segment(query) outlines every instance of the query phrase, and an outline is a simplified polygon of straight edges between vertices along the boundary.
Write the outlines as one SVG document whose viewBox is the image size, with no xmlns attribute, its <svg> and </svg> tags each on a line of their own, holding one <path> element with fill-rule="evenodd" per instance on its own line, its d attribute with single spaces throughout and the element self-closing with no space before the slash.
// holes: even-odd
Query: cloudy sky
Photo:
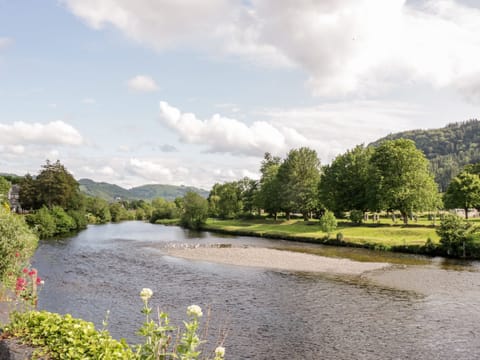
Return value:
<svg viewBox="0 0 480 360">
<path fill-rule="evenodd" d="M 0 172 L 36 174 L 46 159 L 61 161 L 77 177 L 112 182 L 127 187 L 150 183 L 184 184 L 208 188 L 215 182 L 258 176 L 259 164 L 265 151 L 284 157 L 289 149 L 306 146 L 316 149 L 323 164 L 355 145 L 372 141 L 391 132 L 417 128 L 436 128 L 451 123 L 480 117 L 480 3 L 474 0 L 86 0 L 0 0 Z"/>
</svg>

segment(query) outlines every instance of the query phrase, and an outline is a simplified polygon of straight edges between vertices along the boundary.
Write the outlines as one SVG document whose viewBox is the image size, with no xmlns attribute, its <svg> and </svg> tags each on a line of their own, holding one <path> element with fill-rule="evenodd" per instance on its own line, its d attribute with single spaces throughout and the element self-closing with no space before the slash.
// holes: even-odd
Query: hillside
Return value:
<svg viewBox="0 0 480 360">
<path fill-rule="evenodd" d="M 412 130 L 391 134 L 374 142 L 370 145 L 377 146 L 381 141 L 388 140 L 393 140 L 401 138 L 411 139 L 415 142 L 417 147 L 423 151 L 430 162 L 432 171 L 441 190 L 444 191 L 452 178 L 456 176 L 465 165 L 473 163 L 480 162 L 480 121 L 473 119 L 465 122 L 450 124 L 442 128 L 425 130 Z"/>
<path fill-rule="evenodd" d="M 204 197 L 208 197 L 208 191 L 193 187 L 157 184 L 145 185 L 129 189 L 125 189 L 117 185 L 101 182 L 96 182 L 90 179 L 80 179 L 79 182 L 81 191 L 87 195 L 99 197 L 108 201 L 112 201 L 116 198 L 120 198 L 126 200 L 132 200 L 136 199 L 151 200 L 160 197 L 170 201 L 176 199 L 174 198 L 184 196 L 186 192 L 191 191 L 195 192 Z"/>
</svg>

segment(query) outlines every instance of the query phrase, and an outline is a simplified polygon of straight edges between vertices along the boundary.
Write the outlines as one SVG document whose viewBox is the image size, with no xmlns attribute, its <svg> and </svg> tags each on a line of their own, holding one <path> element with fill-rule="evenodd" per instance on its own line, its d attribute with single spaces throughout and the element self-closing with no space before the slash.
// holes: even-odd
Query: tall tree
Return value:
<svg viewBox="0 0 480 360">
<path fill-rule="evenodd" d="M 401 213 L 404 223 L 408 224 L 408 215 L 416 211 L 431 210 L 438 207 L 440 199 L 437 186 L 429 169 L 429 164 L 423 153 L 417 149 L 413 141 L 404 139 L 384 141 L 375 149 L 371 159 L 372 168 L 371 185 L 369 186 L 371 203 L 372 208 L 388 210 L 397 210 Z"/>
<path fill-rule="evenodd" d="M 181 217 L 181 224 L 186 227 L 195 229 L 200 227 L 206 221 L 208 214 L 208 204 L 207 200 L 202 197 L 198 194 L 194 192 L 188 191 L 183 198 L 183 213 Z"/>
<path fill-rule="evenodd" d="M 294 211 L 301 212 L 306 221 L 310 217 L 310 213 L 315 210 L 318 204 L 318 186 L 320 179 L 320 161 L 315 150 L 305 147 L 298 149 L 294 149 L 289 152 L 286 158 L 279 168 L 277 175 L 280 183 L 280 195 L 282 202 L 282 209 L 288 214 Z"/>
<path fill-rule="evenodd" d="M 42 169 L 35 180 L 35 186 L 39 202 L 51 208 L 55 205 L 59 206 L 65 209 L 77 209 L 80 205 L 80 193 L 78 183 L 62 164 L 57 160 L 54 164 L 47 160 L 46 164 L 42 166 Z"/>
<path fill-rule="evenodd" d="M 468 219 L 468 212 L 469 208 L 478 208 L 480 205 L 480 177 L 479 175 L 463 171 L 451 181 L 447 188 L 444 198 L 445 207 L 450 208 L 460 208 L 464 209 L 466 219 Z"/>
<path fill-rule="evenodd" d="M 331 164 L 324 167 L 320 182 L 319 190 L 321 203 L 327 208 L 337 213 L 353 210 L 367 211 L 369 205 L 368 192 L 368 180 L 370 176 L 370 160 L 373 149 L 360 145 L 336 157 Z"/>
<path fill-rule="evenodd" d="M 262 175 L 259 184 L 259 189 L 255 201 L 258 207 L 261 208 L 270 214 L 274 216 L 275 220 L 277 219 L 277 214 L 280 210 L 279 185 L 278 177 L 277 176 L 281 161 L 280 157 L 276 157 L 267 152 L 265 154 L 262 162 L 260 171 Z"/>
</svg>

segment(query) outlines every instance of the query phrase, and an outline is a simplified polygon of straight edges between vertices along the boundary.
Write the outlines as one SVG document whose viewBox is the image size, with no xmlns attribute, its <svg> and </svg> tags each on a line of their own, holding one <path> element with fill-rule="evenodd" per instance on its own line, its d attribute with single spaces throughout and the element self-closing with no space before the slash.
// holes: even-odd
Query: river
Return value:
<svg viewBox="0 0 480 360">
<path fill-rule="evenodd" d="M 226 330 L 227 359 L 480 359 L 480 266 L 478 262 L 452 263 L 445 260 L 374 252 L 361 249 L 338 248 L 246 237 L 232 237 L 139 222 L 92 226 L 73 237 L 60 240 L 42 241 L 32 261 L 46 283 L 39 296 L 39 308 L 61 313 L 68 313 L 95 323 L 99 328 L 109 310 L 108 328 L 115 338 L 126 338 L 130 343 L 138 341 L 135 333 L 142 322 L 140 289 L 150 287 L 154 292 L 151 304 L 168 312 L 174 324 L 182 324 L 187 306 L 192 304 L 211 309 L 208 335 L 209 343 L 204 350 L 207 354 Z M 429 272 L 429 281 L 419 282 L 419 291 L 404 290 L 386 285 L 375 284 L 364 277 L 347 277 L 234 266 L 181 259 L 166 255 L 165 248 L 182 245 L 207 246 L 212 243 L 227 246 L 270 247 L 352 258 L 357 260 L 393 263 L 411 273 Z M 401 281 L 401 269 L 392 275 Z M 451 278 L 450 283 L 442 283 L 442 278 Z"/>
</svg>

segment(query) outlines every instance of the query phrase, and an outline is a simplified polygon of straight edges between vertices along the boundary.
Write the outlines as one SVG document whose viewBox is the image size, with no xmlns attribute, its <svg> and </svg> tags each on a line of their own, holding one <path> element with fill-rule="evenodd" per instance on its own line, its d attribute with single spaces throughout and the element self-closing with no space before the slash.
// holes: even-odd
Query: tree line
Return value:
<svg viewBox="0 0 480 360">
<path fill-rule="evenodd" d="M 284 159 L 266 153 L 260 167 L 261 179 L 256 181 L 247 178 L 237 181 L 214 185 L 208 199 L 211 216 L 226 218 L 252 215 L 264 211 L 276 219 L 279 213 L 284 213 L 288 220 L 293 213 L 300 214 L 306 220 L 315 217 L 320 217 L 328 210 L 339 216 L 347 212 L 359 213 L 384 211 L 399 212 L 405 224 L 411 214 L 420 211 L 434 210 L 441 207 L 441 198 L 436 184 L 429 168 L 429 163 L 422 152 L 417 149 L 413 141 L 404 139 L 386 141 L 376 147 L 367 147 L 360 145 L 336 157 L 331 164 L 322 167 L 316 151 L 305 147 L 291 150 Z"/>
</svg>

